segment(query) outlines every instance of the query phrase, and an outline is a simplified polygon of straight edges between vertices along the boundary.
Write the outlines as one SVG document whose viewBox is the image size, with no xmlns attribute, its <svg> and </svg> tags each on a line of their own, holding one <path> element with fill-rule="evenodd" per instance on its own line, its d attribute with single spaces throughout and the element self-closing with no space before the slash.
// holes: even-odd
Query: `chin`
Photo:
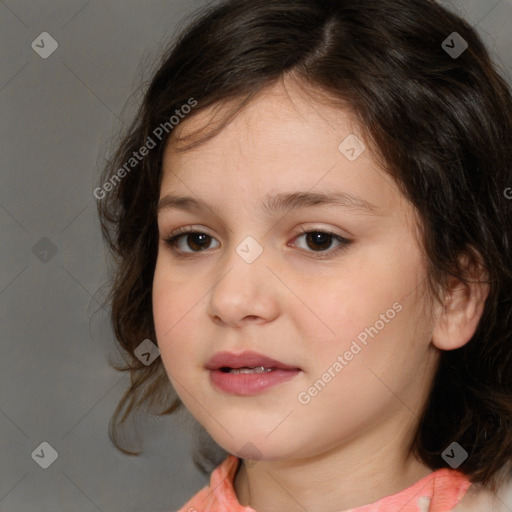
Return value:
<svg viewBox="0 0 512 512">
<path fill-rule="evenodd" d="M 288 436 L 287 440 L 277 435 L 268 437 L 267 438 L 268 430 L 254 429 L 252 431 L 232 429 L 232 437 L 222 429 L 214 428 L 215 431 L 207 430 L 216 443 L 220 446 L 227 452 L 237 456 L 237 457 L 253 461 L 264 460 L 268 461 L 289 458 L 293 452 L 293 448 L 290 444 L 291 440 Z"/>
</svg>

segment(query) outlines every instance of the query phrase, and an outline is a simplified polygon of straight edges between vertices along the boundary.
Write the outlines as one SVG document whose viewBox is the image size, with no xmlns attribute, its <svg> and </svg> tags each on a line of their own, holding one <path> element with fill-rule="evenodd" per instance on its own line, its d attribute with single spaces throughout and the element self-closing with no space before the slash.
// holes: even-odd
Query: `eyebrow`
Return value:
<svg viewBox="0 0 512 512">
<path fill-rule="evenodd" d="M 282 212 L 321 205 L 336 206 L 359 211 L 369 215 L 379 215 L 379 210 L 376 206 L 361 198 L 344 192 L 326 193 L 298 192 L 280 193 L 265 196 L 264 200 L 261 206 L 262 211 L 268 215 L 276 214 Z M 169 210 L 176 209 L 188 211 L 200 211 L 206 209 L 214 210 L 207 203 L 201 200 L 186 196 L 166 195 L 159 200 L 157 211 L 158 213 Z"/>
</svg>

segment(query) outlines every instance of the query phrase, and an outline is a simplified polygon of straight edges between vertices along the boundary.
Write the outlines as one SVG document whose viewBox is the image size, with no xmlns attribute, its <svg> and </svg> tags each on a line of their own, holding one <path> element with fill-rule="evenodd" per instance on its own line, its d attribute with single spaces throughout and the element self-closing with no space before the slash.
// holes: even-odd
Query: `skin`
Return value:
<svg viewBox="0 0 512 512">
<path fill-rule="evenodd" d="M 293 511 L 332 512 L 365 505 L 406 488 L 432 471 L 408 453 L 441 351 L 461 347 L 472 337 L 481 315 L 487 290 L 474 284 L 467 288 L 454 281 L 442 304 L 432 303 L 427 296 L 424 253 L 417 238 L 415 211 L 398 190 L 391 178 L 381 169 L 369 147 L 352 163 L 337 148 L 350 133 L 365 141 L 364 132 L 347 111 L 312 101 L 294 81 L 273 85 L 242 111 L 218 136 L 193 151 L 180 154 L 169 144 L 164 156 L 161 196 L 172 193 L 206 200 L 211 208 L 195 212 L 164 210 L 158 216 L 160 242 L 153 284 L 154 320 L 162 361 L 173 386 L 189 411 L 227 452 L 254 459 L 238 470 L 234 485 L 239 502 L 261 512 Z M 214 389 L 204 365 L 217 351 L 240 352 L 250 349 L 301 369 L 295 378 L 252 396 L 234 396 Z M 379 214 L 371 215 L 356 209 L 322 205 L 265 216 L 258 207 L 266 194 L 297 191 L 344 191 L 373 203 Z M 396 301 L 403 307 L 337 375 L 304 406 L 296 397 L 319 379 L 365 328 L 371 327 Z M 179 246 L 190 258 L 180 258 L 163 242 L 175 229 L 186 227 L 213 236 L 200 252 L 195 238 L 183 236 Z M 335 238 L 324 252 L 304 237 L 297 228 L 327 230 L 354 241 L 342 250 Z M 264 252 L 250 265 L 235 250 L 248 235 L 257 240 Z M 209 122 L 212 112 L 206 110 L 178 125 L 174 136 L 185 135 Z"/>
</svg>

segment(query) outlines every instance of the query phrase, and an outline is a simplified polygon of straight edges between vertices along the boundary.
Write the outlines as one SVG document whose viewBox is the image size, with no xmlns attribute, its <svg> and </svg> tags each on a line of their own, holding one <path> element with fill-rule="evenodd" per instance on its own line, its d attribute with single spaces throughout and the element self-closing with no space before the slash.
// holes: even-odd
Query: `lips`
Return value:
<svg viewBox="0 0 512 512">
<path fill-rule="evenodd" d="M 301 372 L 300 368 L 294 367 L 255 352 L 248 351 L 240 354 L 236 354 L 228 352 L 219 352 L 210 359 L 205 366 L 209 371 L 211 382 L 216 389 L 225 393 L 244 396 L 257 394 L 269 388 L 285 382 L 296 376 Z"/>
<path fill-rule="evenodd" d="M 251 351 L 247 351 L 240 354 L 236 354 L 228 352 L 220 352 L 215 354 L 206 364 L 206 368 L 210 370 L 230 369 L 251 368 L 255 368 L 262 367 L 266 369 L 273 368 L 273 369 L 290 370 L 299 370 L 299 368 L 287 365 L 281 362 Z"/>
</svg>

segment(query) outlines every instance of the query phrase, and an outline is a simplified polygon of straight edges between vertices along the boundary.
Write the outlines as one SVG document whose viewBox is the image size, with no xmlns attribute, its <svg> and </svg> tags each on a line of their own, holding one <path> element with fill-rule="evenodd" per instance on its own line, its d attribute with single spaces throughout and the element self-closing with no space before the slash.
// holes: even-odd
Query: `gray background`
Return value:
<svg viewBox="0 0 512 512">
<path fill-rule="evenodd" d="M 152 512 L 177 509 L 207 482 L 191 463 L 189 440 L 179 418 L 149 419 L 136 422 L 145 442 L 143 456 L 129 457 L 114 449 L 106 433 L 110 417 L 130 378 L 115 371 L 106 360 L 113 352 L 113 338 L 105 311 L 100 309 L 98 291 L 106 276 L 106 259 L 92 194 L 111 139 L 130 118 L 139 99 L 133 94 L 142 79 L 148 79 L 147 70 L 187 14 L 206 2 L 177 0 L 123 1 L 117 0 L 27 1 L 0 1 L 0 119 L 0 234 L 0 334 L 2 344 L 0 402 L 0 510 L 4 512 L 70 511 Z M 508 80 L 512 82 L 512 0 L 468 0 L 442 3 L 458 11 L 482 34 Z M 30 454 L 45 440 L 59 453 L 56 461 L 45 470 L 35 463 Z M 41 32 L 48 32 L 60 44 L 48 59 L 41 58 L 30 45 Z M 45 258 L 40 250 L 55 247 Z"/>
</svg>

